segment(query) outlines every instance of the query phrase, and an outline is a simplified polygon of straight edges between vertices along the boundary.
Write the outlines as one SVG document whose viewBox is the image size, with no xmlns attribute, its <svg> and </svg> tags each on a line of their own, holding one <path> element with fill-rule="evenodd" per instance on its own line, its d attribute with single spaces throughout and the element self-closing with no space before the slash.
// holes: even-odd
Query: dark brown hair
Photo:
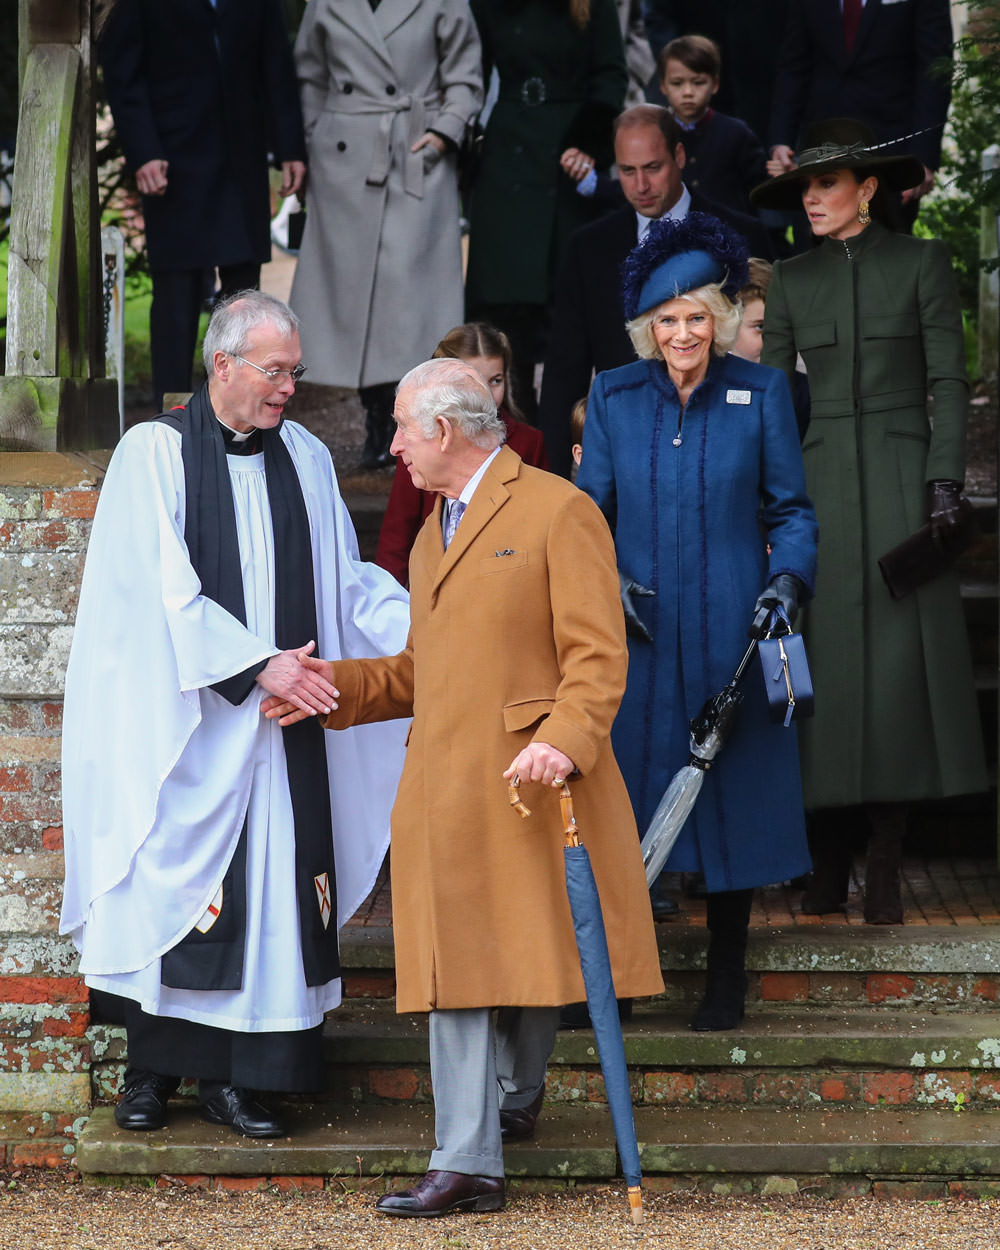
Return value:
<svg viewBox="0 0 1000 1250">
<path fill-rule="evenodd" d="M 721 53 L 718 45 L 711 39 L 702 35 L 692 34 L 678 37 L 670 41 L 662 48 L 658 61 L 658 73 L 661 80 L 666 77 L 668 61 L 672 59 L 679 61 L 688 69 L 694 73 L 706 74 L 715 79 L 719 78 L 721 71 Z"/>
</svg>

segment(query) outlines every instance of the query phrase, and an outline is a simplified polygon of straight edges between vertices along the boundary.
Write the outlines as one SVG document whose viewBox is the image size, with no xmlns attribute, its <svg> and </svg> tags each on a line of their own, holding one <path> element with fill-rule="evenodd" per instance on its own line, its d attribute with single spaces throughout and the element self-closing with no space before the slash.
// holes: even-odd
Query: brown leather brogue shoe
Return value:
<svg viewBox="0 0 1000 1250">
<path fill-rule="evenodd" d="M 529 1139 L 534 1136 L 537 1119 L 544 1099 L 544 1087 L 526 1107 L 515 1109 L 500 1109 L 501 1138 L 504 1143 Z"/>
<path fill-rule="evenodd" d="M 390 1216 L 427 1218 L 436 1217 L 452 1212 L 486 1212 L 501 1210 L 505 1201 L 505 1183 L 503 1178 L 476 1176 L 441 1170 L 432 1170 L 427 1172 L 413 1188 L 383 1195 L 376 1203 L 376 1211 Z"/>
</svg>

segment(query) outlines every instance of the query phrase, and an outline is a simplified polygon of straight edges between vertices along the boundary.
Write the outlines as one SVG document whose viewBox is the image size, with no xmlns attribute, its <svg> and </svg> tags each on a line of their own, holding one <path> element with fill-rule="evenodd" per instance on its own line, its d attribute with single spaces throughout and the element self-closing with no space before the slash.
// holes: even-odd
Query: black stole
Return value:
<svg viewBox="0 0 1000 1250">
<path fill-rule="evenodd" d="M 294 823 L 295 870 L 303 962 L 307 986 L 321 985 L 340 975 L 335 874 L 329 782 L 323 729 L 314 716 L 282 730 Z M 234 504 L 223 433 L 204 385 L 183 409 L 157 418 L 180 430 L 186 495 L 185 542 L 204 594 L 246 625 L 246 616 Z M 281 651 L 297 647 L 314 638 L 319 643 L 309 519 L 295 466 L 278 428 L 260 431 L 274 536 L 275 570 L 275 644 Z M 193 930 L 189 936 L 197 948 L 200 938 L 211 938 L 215 926 L 204 936 Z M 320 890 L 326 882 L 329 910 L 324 913 Z M 238 988 L 230 985 L 186 985 L 190 988 Z M 244 932 L 237 937 L 241 966 Z"/>
</svg>

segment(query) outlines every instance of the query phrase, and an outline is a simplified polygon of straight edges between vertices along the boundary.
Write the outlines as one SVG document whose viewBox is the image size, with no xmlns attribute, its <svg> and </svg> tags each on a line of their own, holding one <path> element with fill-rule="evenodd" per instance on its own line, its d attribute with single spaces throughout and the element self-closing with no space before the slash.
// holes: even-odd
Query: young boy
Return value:
<svg viewBox="0 0 1000 1250">
<path fill-rule="evenodd" d="M 759 139 L 743 121 L 711 109 L 711 100 L 720 87 L 721 54 L 714 41 L 702 35 L 685 35 L 672 40 L 662 48 L 658 64 L 660 87 L 683 133 L 683 142 L 687 159 L 684 176 L 686 185 L 711 199 L 734 210 L 755 215 L 748 197 L 749 190 L 767 177 L 765 152 Z"/>
</svg>

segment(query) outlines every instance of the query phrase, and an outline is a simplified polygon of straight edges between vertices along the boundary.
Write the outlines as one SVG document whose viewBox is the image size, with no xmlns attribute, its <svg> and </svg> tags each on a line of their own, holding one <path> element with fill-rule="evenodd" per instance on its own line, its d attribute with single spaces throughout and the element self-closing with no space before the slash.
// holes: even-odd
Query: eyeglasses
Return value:
<svg viewBox="0 0 1000 1250">
<path fill-rule="evenodd" d="M 269 370 L 235 353 L 230 353 L 233 358 L 251 366 L 266 376 L 272 384 L 277 384 L 282 378 L 286 377 L 294 383 L 299 382 L 306 372 L 306 367 L 300 363 L 290 370 L 286 369 L 277 369 Z"/>
</svg>

